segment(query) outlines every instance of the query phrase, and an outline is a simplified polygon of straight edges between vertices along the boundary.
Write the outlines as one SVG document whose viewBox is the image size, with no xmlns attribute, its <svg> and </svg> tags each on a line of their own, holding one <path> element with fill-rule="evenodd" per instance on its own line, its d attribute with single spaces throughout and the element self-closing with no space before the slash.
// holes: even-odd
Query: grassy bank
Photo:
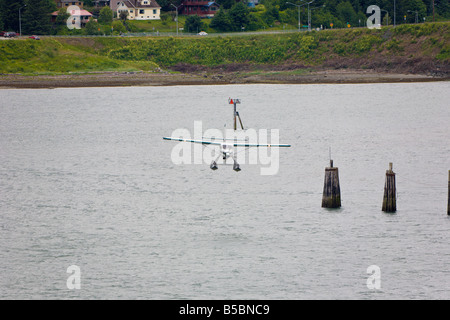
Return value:
<svg viewBox="0 0 450 320">
<path fill-rule="evenodd" d="M 397 71 L 413 73 L 439 73 L 448 75 L 450 62 L 450 23 L 429 23 L 414 25 L 405 25 L 374 30 L 363 28 L 292 33 L 202 37 L 136 37 L 43 38 L 39 41 L 29 39 L 0 41 L 0 73 L 45 74 L 77 72 L 128 71 L 155 71 L 159 68 L 183 71 L 219 68 L 223 70 L 237 70 L 232 66 L 280 70 L 291 70 L 305 68 L 345 68 L 382 69 L 393 72 Z"/>
</svg>

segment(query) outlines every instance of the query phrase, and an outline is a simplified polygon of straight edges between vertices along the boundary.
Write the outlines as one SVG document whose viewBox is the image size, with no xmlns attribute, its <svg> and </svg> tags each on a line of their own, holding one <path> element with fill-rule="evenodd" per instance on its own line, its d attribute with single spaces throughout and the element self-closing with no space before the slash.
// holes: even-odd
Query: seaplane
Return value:
<svg viewBox="0 0 450 320">
<path fill-rule="evenodd" d="M 220 147 L 220 152 L 218 157 L 210 164 L 210 169 L 214 170 L 218 170 L 218 162 L 221 157 L 224 165 L 230 157 L 233 161 L 233 170 L 237 172 L 241 171 L 240 166 L 237 161 L 237 153 L 236 148 L 241 147 L 248 148 L 255 147 L 260 148 L 264 147 L 271 148 L 286 148 L 292 146 L 288 144 L 263 144 L 251 143 L 247 140 L 230 139 L 226 139 L 224 134 L 223 139 L 213 137 L 209 138 L 203 136 L 201 140 L 191 139 L 187 139 L 172 137 L 163 137 L 164 140 L 168 140 L 175 141 L 192 143 L 197 144 L 201 144 L 205 146 L 216 146 Z M 237 131 L 237 121 L 238 119 L 242 130 L 245 130 L 241 118 L 237 109 L 236 105 L 241 103 L 240 99 L 233 99 L 229 98 L 229 103 L 234 105 L 233 117 L 234 121 L 234 131 Z"/>
</svg>

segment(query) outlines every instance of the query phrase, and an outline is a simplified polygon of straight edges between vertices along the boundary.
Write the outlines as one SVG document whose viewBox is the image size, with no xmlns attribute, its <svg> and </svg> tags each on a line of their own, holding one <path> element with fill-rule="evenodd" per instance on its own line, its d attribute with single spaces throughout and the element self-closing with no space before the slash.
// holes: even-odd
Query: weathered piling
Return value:
<svg viewBox="0 0 450 320">
<path fill-rule="evenodd" d="M 395 174 L 392 169 L 394 164 L 390 163 L 389 164 L 389 170 L 386 171 L 386 177 L 384 191 L 384 195 L 382 207 L 382 211 L 387 212 L 395 212 L 396 210 L 396 189 Z"/>
<path fill-rule="evenodd" d="M 322 203 L 322 208 L 341 208 L 341 199 L 339 179 L 338 168 L 333 167 L 333 160 L 330 160 L 330 167 L 325 168 L 325 174 L 323 194 Z"/>
<path fill-rule="evenodd" d="M 450 169 L 449 171 L 448 186 L 448 203 L 447 214 L 450 215 Z"/>
</svg>

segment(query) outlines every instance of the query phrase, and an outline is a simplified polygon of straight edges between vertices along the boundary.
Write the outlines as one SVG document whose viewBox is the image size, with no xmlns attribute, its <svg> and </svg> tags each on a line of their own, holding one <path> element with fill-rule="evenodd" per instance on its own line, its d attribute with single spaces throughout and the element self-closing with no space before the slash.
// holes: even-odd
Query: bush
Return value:
<svg viewBox="0 0 450 320">
<path fill-rule="evenodd" d="M 248 22 L 246 30 L 251 31 L 255 31 L 261 29 L 262 29 L 267 26 L 264 21 L 259 14 L 251 12 L 249 15 L 249 22 Z"/>
<path fill-rule="evenodd" d="M 101 30 L 101 27 L 99 23 L 94 20 L 91 19 L 86 25 L 84 31 L 86 35 L 99 35 L 103 34 Z"/>
<path fill-rule="evenodd" d="M 127 30 L 123 23 L 119 20 L 117 20 L 112 23 L 112 27 L 113 29 L 115 34 L 118 34 L 127 32 Z"/>
<path fill-rule="evenodd" d="M 315 37 L 309 35 L 305 35 L 300 38 L 298 42 L 298 46 L 297 55 L 300 59 L 304 60 L 309 58 L 312 57 L 314 51 L 318 46 L 318 42 Z"/>
</svg>

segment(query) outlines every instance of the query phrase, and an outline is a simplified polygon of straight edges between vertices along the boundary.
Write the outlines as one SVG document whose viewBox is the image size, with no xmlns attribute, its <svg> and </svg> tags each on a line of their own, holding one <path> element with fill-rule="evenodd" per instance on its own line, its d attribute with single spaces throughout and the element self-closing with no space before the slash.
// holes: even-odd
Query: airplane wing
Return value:
<svg viewBox="0 0 450 320">
<path fill-rule="evenodd" d="M 223 143 L 218 142 L 201 140 L 185 139 L 169 137 L 163 137 L 164 140 L 168 140 L 184 142 L 188 142 L 201 144 L 206 145 L 220 145 Z"/>
<path fill-rule="evenodd" d="M 222 142 L 210 141 L 200 140 L 186 139 L 170 137 L 163 137 L 164 140 L 168 140 L 184 142 L 188 142 L 201 144 L 206 145 L 221 145 L 224 143 Z M 234 143 L 233 146 L 236 147 L 287 147 L 291 147 L 291 145 L 287 144 L 262 144 L 242 143 Z"/>
<path fill-rule="evenodd" d="M 285 144 L 258 144 L 240 143 L 236 143 L 235 142 L 234 147 L 269 147 L 291 147 L 291 145 Z"/>
</svg>

